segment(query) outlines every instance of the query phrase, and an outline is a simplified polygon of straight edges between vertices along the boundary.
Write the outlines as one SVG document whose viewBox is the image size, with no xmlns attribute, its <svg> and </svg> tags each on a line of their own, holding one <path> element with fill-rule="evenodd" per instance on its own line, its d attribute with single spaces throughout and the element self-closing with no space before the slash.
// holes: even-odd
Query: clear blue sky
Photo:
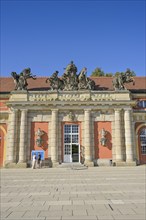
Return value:
<svg viewBox="0 0 146 220">
<path fill-rule="evenodd" d="M 79 72 L 83 67 L 87 67 L 89 76 L 96 67 L 101 67 L 104 72 L 108 72 L 125 71 L 127 67 L 136 72 L 137 76 L 145 76 L 145 40 L 146 36 L 145 29 L 145 0 L 99 1 L 86 0 L 62 1 L 51 1 L 35 0 L 31 1 L 27 0 L 23 1 L 5 0 L 1 0 L 1 76 L 9 76 L 12 71 L 19 73 L 26 67 L 30 67 L 33 73 L 39 76 L 49 76 L 58 69 L 60 77 L 63 73 L 63 69 L 72 59 L 77 67 Z"/>
</svg>

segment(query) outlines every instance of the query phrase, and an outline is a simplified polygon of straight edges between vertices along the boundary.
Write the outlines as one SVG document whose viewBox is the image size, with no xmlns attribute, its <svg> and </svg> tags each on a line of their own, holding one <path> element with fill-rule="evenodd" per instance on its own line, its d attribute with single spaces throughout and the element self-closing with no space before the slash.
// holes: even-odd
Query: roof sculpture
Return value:
<svg viewBox="0 0 146 220">
<path fill-rule="evenodd" d="M 95 86 L 97 86 L 95 82 L 95 81 L 88 77 L 87 76 L 87 69 L 85 66 L 77 75 L 77 68 L 73 61 L 71 61 L 67 66 L 61 78 L 59 77 L 58 76 L 59 71 L 55 71 L 50 77 L 45 80 L 46 84 L 49 80 L 51 90 L 76 91 L 74 90 L 96 90 Z M 15 73 L 17 72 L 12 72 L 11 74 L 13 78 L 15 86 L 15 90 L 27 90 L 28 83 L 27 80 L 28 78 L 36 79 L 36 75 L 33 75 L 30 68 L 26 68 L 19 74 Z M 130 70 L 131 69 L 127 69 L 127 71 L 123 73 L 120 73 L 118 76 L 114 76 L 112 83 L 115 90 L 126 90 L 125 84 L 128 83 L 133 82 L 133 86 L 134 84 L 134 79 Z"/>
<path fill-rule="evenodd" d="M 34 79 L 35 81 L 36 77 L 36 76 L 31 73 L 31 69 L 30 68 L 26 68 L 19 74 L 15 73 L 17 72 L 12 72 L 11 74 L 14 80 L 15 86 L 15 90 L 27 90 L 28 82 L 27 84 L 27 79 L 30 78 Z"/>
<path fill-rule="evenodd" d="M 135 81 L 132 75 L 132 71 L 129 69 L 127 69 L 127 71 L 123 73 L 121 73 L 117 76 L 115 76 L 112 82 L 113 84 L 114 89 L 117 90 L 126 90 L 127 88 L 125 87 L 125 83 L 128 83 L 133 82 L 133 85 L 135 85 Z"/>
<path fill-rule="evenodd" d="M 47 83 L 49 79 L 51 90 L 62 90 L 66 91 L 79 90 L 87 89 L 88 90 L 94 90 L 95 84 L 95 82 L 86 76 L 87 70 L 87 69 L 85 66 L 77 75 L 77 68 L 73 62 L 72 60 L 67 66 L 65 69 L 65 71 L 63 74 L 62 79 L 59 78 L 58 75 L 59 72 L 57 71 L 54 72 L 51 77 L 46 80 Z"/>
</svg>

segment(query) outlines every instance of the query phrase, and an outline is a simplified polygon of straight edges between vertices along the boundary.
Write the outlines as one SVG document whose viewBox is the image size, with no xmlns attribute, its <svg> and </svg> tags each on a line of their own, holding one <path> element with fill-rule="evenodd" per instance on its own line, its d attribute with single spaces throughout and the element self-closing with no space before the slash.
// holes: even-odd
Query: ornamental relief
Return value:
<svg viewBox="0 0 146 220">
<path fill-rule="evenodd" d="M 57 100 L 57 95 L 55 94 L 56 95 L 52 94 L 30 94 L 29 97 L 29 101 L 53 101 Z"/>
<path fill-rule="evenodd" d="M 57 101 L 55 100 L 60 101 L 87 101 L 92 100 L 90 101 L 107 100 L 113 100 L 113 98 L 111 94 L 91 94 L 87 93 L 81 94 L 61 94 L 55 93 L 57 94 L 30 94 L 29 97 L 29 101 Z"/>
<path fill-rule="evenodd" d="M 110 94 L 92 94 L 91 98 L 93 101 L 100 100 L 113 100 L 113 96 Z"/>
</svg>

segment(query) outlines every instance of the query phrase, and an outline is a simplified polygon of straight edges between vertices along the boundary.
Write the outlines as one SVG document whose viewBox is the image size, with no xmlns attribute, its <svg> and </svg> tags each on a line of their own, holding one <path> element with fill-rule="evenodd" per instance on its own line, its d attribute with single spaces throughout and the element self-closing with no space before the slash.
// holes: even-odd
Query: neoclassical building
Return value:
<svg viewBox="0 0 146 220">
<path fill-rule="evenodd" d="M 1 86 L 0 91 L 0 106 L 1 110 L 0 119 L 0 163 L 1 167 L 29 167 L 31 163 L 32 152 L 42 152 L 44 157 L 43 163 L 47 166 L 52 167 L 58 166 L 62 163 L 83 163 L 89 166 L 107 166 L 111 165 L 118 166 L 133 166 L 146 163 L 146 77 L 134 77 L 135 85 L 131 83 L 125 84 L 127 89 L 114 89 L 117 87 L 112 83 L 113 77 L 95 77 L 91 79 L 86 77 L 86 82 L 90 82 L 87 86 L 81 79 L 81 85 L 79 79 L 73 78 L 73 84 L 68 80 L 63 88 L 57 77 L 54 84 L 51 80 L 54 76 L 53 74 L 48 83 L 46 83 L 48 79 L 45 77 L 38 77 L 35 81 L 33 78 L 27 79 L 26 89 L 22 89 L 20 85 L 14 81 L 12 77 L 8 78 L 4 77 L 0 79 Z M 62 80 L 67 80 L 66 76 L 67 72 Z"/>
</svg>

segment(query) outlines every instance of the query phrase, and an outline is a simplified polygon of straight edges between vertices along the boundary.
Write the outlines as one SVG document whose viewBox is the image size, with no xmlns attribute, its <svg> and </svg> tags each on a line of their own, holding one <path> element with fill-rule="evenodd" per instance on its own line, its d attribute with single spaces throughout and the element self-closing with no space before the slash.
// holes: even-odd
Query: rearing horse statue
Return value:
<svg viewBox="0 0 146 220">
<path fill-rule="evenodd" d="M 32 75 L 31 70 L 30 68 L 26 68 L 19 74 L 15 73 L 17 72 L 12 72 L 11 74 L 14 80 L 15 86 L 15 90 L 27 90 L 27 84 L 28 86 L 27 79 L 30 78 L 31 78 L 35 80 L 36 79 L 36 75 Z"/>
<path fill-rule="evenodd" d="M 132 75 L 132 71 L 131 73 L 130 69 L 126 69 L 128 70 L 124 73 L 120 73 L 120 75 L 114 77 L 113 81 L 112 81 L 114 89 L 117 90 L 127 90 L 127 88 L 125 86 L 126 82 L 127 83 L 133 82 L 133 85 L 135 85 L 135 81 L 133 76 Z"/>
</svg>

